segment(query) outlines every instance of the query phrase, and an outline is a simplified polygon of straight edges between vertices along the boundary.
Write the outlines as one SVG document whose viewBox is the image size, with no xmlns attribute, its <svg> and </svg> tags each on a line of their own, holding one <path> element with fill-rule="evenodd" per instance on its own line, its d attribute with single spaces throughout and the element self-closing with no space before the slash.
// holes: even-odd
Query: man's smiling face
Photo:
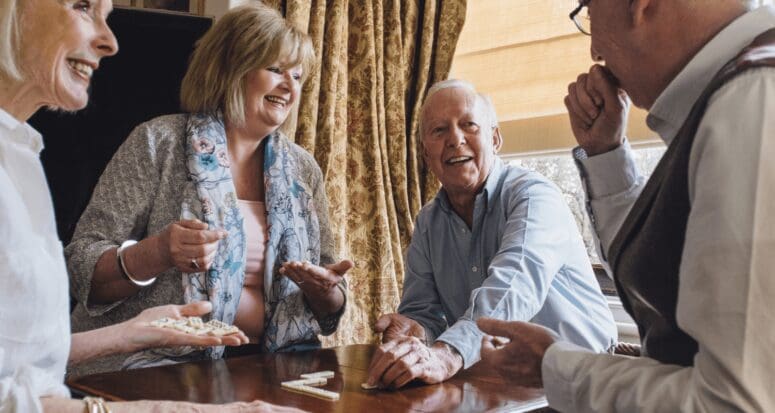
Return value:
<svg viewBox="0 0 775 413">
<path fill-rule="evenodd" d="M 495 160 L 496 153 L 502 143 L 493 113 L 489 113 L 483 99 L 472 91 L 462 87 L 451 87 L 440 90 L 431 95 L 423 113 L 422 131 L 423 155 L 426 163 L 440 181 L 448 194 L 453 195 L 460 193 L 476 194 L 483 186 Z"/>
</svg>

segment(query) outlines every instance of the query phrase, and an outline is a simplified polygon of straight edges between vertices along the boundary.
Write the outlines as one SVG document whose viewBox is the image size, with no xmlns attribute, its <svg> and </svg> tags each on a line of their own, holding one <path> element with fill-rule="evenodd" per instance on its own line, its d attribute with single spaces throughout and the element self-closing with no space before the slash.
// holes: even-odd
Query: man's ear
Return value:
<svg viewBox="0 0 775 413">
<path fill-rule="evenodd" d="M 648 16 L 652 8 L 658 0 L 630 0 L 630 4 L 629 11 L 633 27 L 638 27 L 645 23 Z"/>
<path fill-rule="evenodd" d="M 503 140 L 500 132 L 499 127 L 496 126 L 493 130 L 493 137 L 492 135 L 493 143 L 493 149 L 495 154 L 497 154 L 500 150 L 503 144 Z"/>
</svg>

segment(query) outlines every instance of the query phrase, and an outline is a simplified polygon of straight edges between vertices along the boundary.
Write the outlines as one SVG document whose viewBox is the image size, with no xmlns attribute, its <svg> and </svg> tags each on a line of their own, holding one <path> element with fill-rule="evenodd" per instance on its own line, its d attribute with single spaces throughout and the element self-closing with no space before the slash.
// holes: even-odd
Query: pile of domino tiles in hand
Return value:
<svg viewBox="0 0 775 413">
<path fill-rule="evenodd" d="M 199 335 L 224 336 L 241 332 L 238 327 L 224 323 L 218 320 L 211 320 L 206 323 L 199 317 L 184 317 L 180 319 L 175 319 L 165 317 L 151 322 L 150 324 L 155 327 L 174 329 L 188 334 Z"/>
</svg>

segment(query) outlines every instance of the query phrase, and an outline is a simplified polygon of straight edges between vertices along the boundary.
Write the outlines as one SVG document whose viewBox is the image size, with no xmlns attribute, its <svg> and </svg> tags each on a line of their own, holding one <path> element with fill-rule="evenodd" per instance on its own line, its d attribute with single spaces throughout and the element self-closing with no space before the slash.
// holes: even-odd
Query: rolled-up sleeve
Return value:
<svg viewBox="0 0 775 413">
<path fill-rule="evenodd" d="M 90 316 L 100 316 L 121 304 L 123 300 L 105 305 L 89 304 L 89 298 L 95 266 L 102 255 L 109 249 L 118 247 L 122 242 L 128 239 L 140 240 L 146 237 L 148 218 L 160 178 L 156 161 L 153 134 L 145 124 L 136 128 L 118 150 L 107 166 L 93 192 L 91 200 L 80 218 L 71 242 L 65 249 L 72 296 L 86 309 Z"/>
<path fill-rule="evenodd" d="M 472 291 L 471 296 L 473 305 L 468 308 L 463 316 L 437 338 L 456 348 L 463 356 L 465 369 L 479 360 L 482 333 L 477 328 L 475 320 L 481 317 L 489 317 L 511 321 L 529 321 L 542 309 L 554 277 L 565 263 L 564 248 L 572 242 L 570 228 L 575 228 L 567 206 L 556 188 L 546 182 L 536 181 L 513 195 L 508 201 L 506 222 L 499 250 L 490 263 L 487 276 L 480 287 Z"/>
</svg>

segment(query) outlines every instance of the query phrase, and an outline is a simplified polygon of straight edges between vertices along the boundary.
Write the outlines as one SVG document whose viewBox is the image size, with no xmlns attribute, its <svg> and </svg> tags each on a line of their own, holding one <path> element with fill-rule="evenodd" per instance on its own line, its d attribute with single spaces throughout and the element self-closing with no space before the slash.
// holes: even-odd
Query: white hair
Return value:
<svg viewBox="0 0 775 413">
<path fill-rule="evenodd" d="M 432 96 L 442 90 L 453 88 L 461 89 L 465 90 L 477 98 L 482 105 L 487 126 L 494 128 L 498 127 L 497 115 L 493 103 L 489 96 L 479 93 L 471 83 L 464 80 L 456 79 L 448 79 L 436 83 L 431 86 L 428 91 L 420 111 L 419 128 L 419 133 L 421 138 L 424 136 L 423 121 L 428 104 Z"/>
</svg>

